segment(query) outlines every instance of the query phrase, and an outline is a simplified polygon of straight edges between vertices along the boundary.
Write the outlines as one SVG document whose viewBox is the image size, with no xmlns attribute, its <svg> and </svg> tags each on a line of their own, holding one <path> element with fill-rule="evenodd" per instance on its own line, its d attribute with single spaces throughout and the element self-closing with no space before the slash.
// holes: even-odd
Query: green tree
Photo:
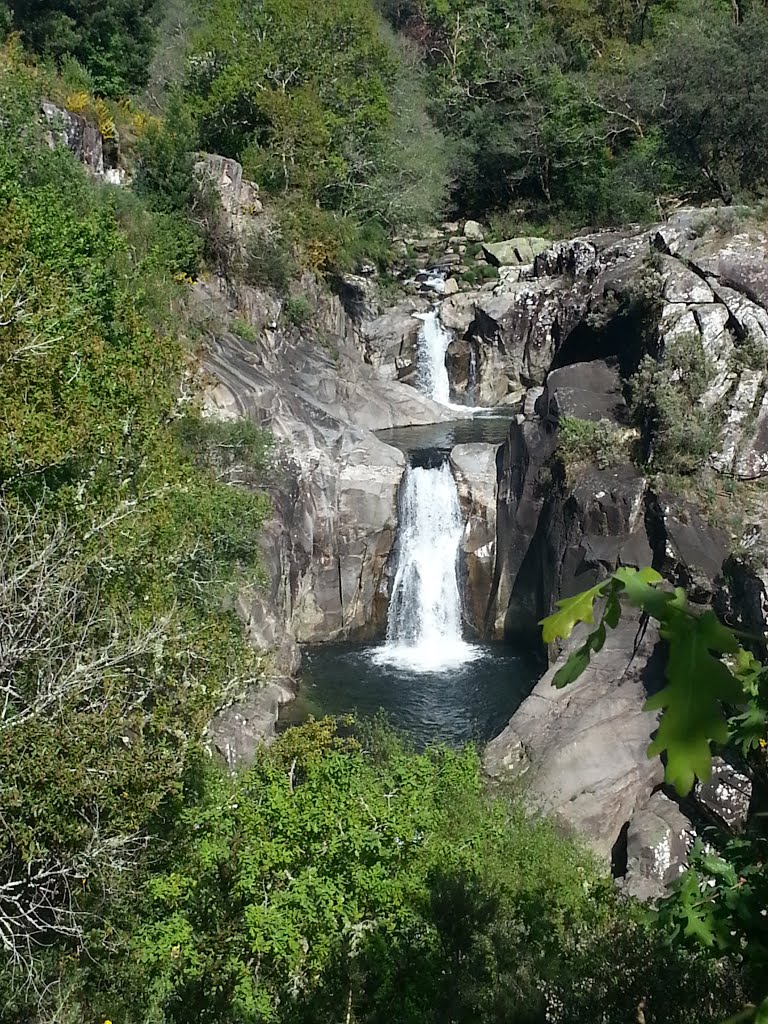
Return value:
<svg viewBox="0 0 768 1024">
<path fill-rule="evenodd" d="M 518 802 L 485 796 L 477 753 L 436 749 L 418 755 L 379 725 L 351 731 L 326 720 L 288 731 L 239 778 L 226 779 L 209 763 L 188 778 L 187 809 L 170 836 L 164 868 L 148 877 L 142 901 L 125 920 L 133 953 L 97 983 L 104 988 L 93 1013 L 110 1013 L 126 1021 L 330 1024 L 337 1021 L 416 1024 L 515 1020 L 575 1023 L 599 1014 L 602 1021 L 623 1024 L 644 997 L 649 1021 L 667 1024 L 695 1019 L 714 1021 L 736 1003 L 727 977 L 694 953 L 670 954 L 575 846 L 563 839 L 549 822 L 528 817 Z M 606 967 L 618 945 L 627 955 L 619 966 Z"/>
<path fill-rule="evenodd" d="M 147 80 L 154 42 L 153 15 L 157 0 L 14 0 L 12 8 L 13 28 L 23 33 L 26 44 L 38 53 L 60 61 L 69 56 L 75 57 L 90 73 L 98 91 L 107 96 L 125 95 L 142 87 Z"/>
</svg>

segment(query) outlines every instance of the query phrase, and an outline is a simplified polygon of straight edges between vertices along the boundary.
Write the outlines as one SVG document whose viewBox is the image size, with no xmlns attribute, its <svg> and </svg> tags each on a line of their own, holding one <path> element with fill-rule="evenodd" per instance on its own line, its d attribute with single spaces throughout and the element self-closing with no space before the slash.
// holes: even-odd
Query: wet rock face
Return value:
<svg viewBox="0 0 768 1024">
<path fill-rule="evenodd" d="M 450 458 L 451 469 L 456 480 L 462 512 L 466 523 L 461 548 L 465 620 L 479 637 L 486 635 L 488 629 L 487 618 L 496 557 L 497 455 L 498 446 L 485 443 L 472 443 L 454 446 Z"/>
</svg>

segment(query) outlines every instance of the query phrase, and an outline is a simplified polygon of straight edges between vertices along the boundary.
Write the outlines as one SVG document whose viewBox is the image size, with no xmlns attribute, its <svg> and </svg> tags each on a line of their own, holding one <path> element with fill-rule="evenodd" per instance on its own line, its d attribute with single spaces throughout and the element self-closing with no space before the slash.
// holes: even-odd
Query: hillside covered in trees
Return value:
<svg viewBox="0 0 768 1024">
<path fill-rule="evenodd" d="M 240 584 L 259 578 L 258 541 L 279 484 L 279 455 L 268 433 L 247 424 L 212 424 L 200 415 L 199 314 L 189 301 L 190 284 L 209 273 L 288 296 L 282 321 L 297 328 L 312 314 L 291 291 L 303 272 L 332 279 L 369 261 L 386 270 L 396 235 L 449 218 L 482 216 L 497 232 L 648 222 L 679 203 L 759 204 L 768 194 L 768 9 L 759 0 L 380 0 L 194 0 L 0 0 L 0 533 L 0 1019 L 3 1024 L 192 1024 L 447 1022 L 714 1024 L 759 999 L 763 960 L 712 942 L 706 951 L 672 914 L 661 920 L 619 895 L 589 853 L 546 821 L 528 817 L 516 793 L 487 794 L 476 751 L 416 750 L 383 727 L 323 721 L 288 731 L 240 776 L 229 776 L 204 753 L 201 734 L 218 702 L 260 678 L 264 668 L 231 609 Z M 257 239 L 237 244 L 214 190 L 195 171 L 200 151 L 237 159 L 268 209 L 268 227 Z M 39 115 L 44 100 L 86 117 L 120 153 L 128 186 L 110 187 L 91 179 Z M 248 490 L 225 483 L 232 463 L 249 478 Z"/>
</svg>

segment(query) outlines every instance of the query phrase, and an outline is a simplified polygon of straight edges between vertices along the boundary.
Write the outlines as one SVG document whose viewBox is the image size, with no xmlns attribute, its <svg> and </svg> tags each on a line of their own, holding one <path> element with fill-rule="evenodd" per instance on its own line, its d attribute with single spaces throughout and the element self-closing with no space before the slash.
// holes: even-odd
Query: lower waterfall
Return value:
<svg viewBox="0 0 768 1024">
<path fill-rule="evenodd" d="M 463 641 L 461 601 L 457 576 L 457 560 L 464 527 L 456 485 L 448 462 L 431 468 L 409 466 L 404 477 L 400 501 L 400 526 L 397 561 L 388 613 L 387 642 L 375 657 L 382 662 L 400 664 L 416 671 L 431 672 L 454 668 L 473 658 L 477 649 Z"/>
</svg>

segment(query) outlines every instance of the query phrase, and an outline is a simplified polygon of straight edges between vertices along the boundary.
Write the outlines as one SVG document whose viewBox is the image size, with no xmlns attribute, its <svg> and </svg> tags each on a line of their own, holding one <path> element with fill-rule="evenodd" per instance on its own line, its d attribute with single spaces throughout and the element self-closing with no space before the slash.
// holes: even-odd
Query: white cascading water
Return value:
<svg viewBox="0 0 768 1024">
<path fill-rule="evenodd" d="M 445 361 L 446 353 L 452 337 L 442 326 L 437 309 L 415 316 L 423 321 L 423 325 L 419 332 L 417 351 L 417 388 L 435 401 L 444 405 L 450 405 L 450 386 L 448 373 Z"/>
<path fill-rule="evenodd" d="M 457 667 L 474 657 L 475 648 L 463 641 L 461 604 L 457 575 L 457 558 L 464 527 L 455 480 L 447 462 L 436 468 L 408 467 L 402 485 L 400 504 L 399 554 L 388 613 L 387 644 L 377 653 L 376 660 L 418 672 L 438 672 Z"/>
</svg>

